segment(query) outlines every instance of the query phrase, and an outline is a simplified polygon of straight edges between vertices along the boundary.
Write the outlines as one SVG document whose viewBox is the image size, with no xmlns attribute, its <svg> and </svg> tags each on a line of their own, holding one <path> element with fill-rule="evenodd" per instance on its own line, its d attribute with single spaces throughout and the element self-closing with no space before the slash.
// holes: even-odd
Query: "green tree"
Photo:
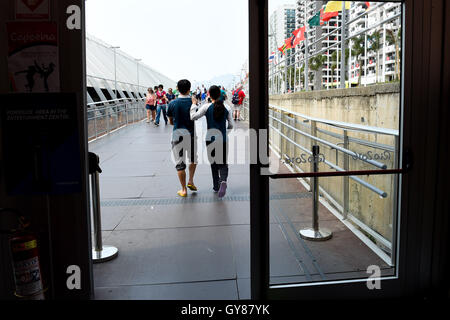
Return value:
<svg viewBox="0 0 450 320">
<path fill-rule="evenodd" d="M 339 62 L 338 61 L 338 57 L 337 55 L 338 51 L 336 50 L 332 53 L 331 58 L 332 63 L 331 65 L 332 75 L 331 82 L 333 87 L 334 83 L 334 74 L 335 70 L 337 67 Z"/>
<path fill-rule="evenodd" d="M 300 83 L 306 84 L 305 83 L 305 74 L 304 76 L 305 65 L 303 64 L 299 70 L 297 71 L 299 71 L 299 75 Z M 305 85 L 304 87 L 303 85 L 303 89 L 306 89 Z"/>
<path fill-rule="evenodd" d="M 400 27 L 396 35 L 393 30 L 389 29 L 386 29 L 386 39 L 390 46 L 391 45 L 395 45 L 395 64 L 396 80 L 400 80 L 400 67 L 399 69 L 400 61 L 399 45 L 401 38 L 401 29 Z"/>
<path fill-rule="evenodd" d="M 378 83 L 378 78 L 379 66 L 378 61 L 379 63 L 379 51 L 381 48 L 381 36 L 382 36 L 380 31 L 376 31 L 369 37 L 371 44 L 369 49 L 375 53 L 376 59 L 375 57 L 376 77 L 376 83 Z"/>
<path fill-rule="evenodd" d="M 359 65 L 358 86 L 362 85 L 361 84 L 362 68 L 362 57 L 364 56 L 365 50 L 365 39 L 363 35 L 360 35 L 352 39 L 353 43 L 352 50 L 352 56 L 355 56 L 358 64 Z"/>
<path fill-rule="evenodd" d="M 315 84 L 314 87 L 315 88 L 317 87 L 322 88 L 322 75 L 321 77 L 322 72 L 322 68 L 324 64 L 327 60 L 327 57 L 324 55 L 319 55 L 312 57 L 309 61 L 310 65 L 310 69 L 314 71 Z"/>
</svg>

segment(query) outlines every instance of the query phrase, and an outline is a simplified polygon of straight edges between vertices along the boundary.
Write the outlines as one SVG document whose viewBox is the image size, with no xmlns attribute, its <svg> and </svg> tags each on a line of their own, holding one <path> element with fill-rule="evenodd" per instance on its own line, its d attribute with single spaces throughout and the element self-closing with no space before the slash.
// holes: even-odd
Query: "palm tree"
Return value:
<svg viewBox="0 0 450 320">
<path fill-rule="evenodd" d="M 324 55 L 319 55 L 311 58 L 309 62 L 310 64 L 310 69 L 314 71 L 315 73 L 314 78 L 315 76 L 315 83 L 314 88 L 318 87 L 322 88 L 322 81 L 321 72 L 319 73 L 321 70 L 324 64 L 327 60 L 327 57 Z"/>
<path fill-rule="evenodd" d="M 305 79 L 304 72 L 305 66 L 303 63 L 299 71 L 300 84 L 301 83 L 303 83 L 304 85 L 305 81 L 304 83 Z M 305 91 L 306 87 L 305 85 L 303 89 L 304 89 Z"/>
<path fill-rule="evenodd" d="M 333 78 L 335 69 L 337 68 L 340 62 L 338 58 L 338 50 L 336 50 L 332 53 L 331 57 L 332 65 L 331 63 L 332 75 L 332 84 L 334 84 L 334 80 Z M 348 48 L 346 48 L 345 51 L 345 57 L 346 65 L 349 58 L 349 52 L 350 52 Z M 345 75 L 347 81 L 347 72 Z M 345 45 L 348 46 L 348 43 Z"/>
<path fill-rule="evenodd" d="M 387 42 L 391 45 L 394 44 L 395 46 L 395 64 L 396 76 L 396 80 L 400 80 L 399 59 L 400 61 L 399 52 L 399 43 L 401 39 L 401 28 L 399 28 L 397 35 L 395 34 L 393 30 L 389 29 L 386 29 L 386 38 Z"/>
<path fill-rule="evenodd" d="M 359 64 L 358 86 L 362 85 L 361 84 L 362 66 L 362 59 L 361 59 L 365 52 L 365 39 L 363 35 L 359 35 L 359 36 L 354 38 L 353 41 L 352 52 L 352 56 L 355 56 L 357 60 L 358 66 Z"/>
<path fill-rule="evenodd" d="M 295 68 L 294 66 L 290 66 L 288 69 L 288 78 L 289 88 L 293 90 L 294 89 L 295 79 Z"/>
<path fill-rule="evenodd" d="M 378 83 L 378 71 L 379 51 L 381 48 L 381 32 L 379 31 L 375 31 L 369 38 L 371 42 L 371 45 L 369 49 L 375 52 L 376 56 L 375 60 L 376 74 L 376 83 Z"/>
<path fill-rule="evenodd" d="M 332 64 L 331 63 L 332 76 L 331 81 L 332 87 L 334 84 L 334 74 L 336 67 L 337 69 L 338 64 L 338 60 L 337 52 L 338 52 L 337 50 L 333 52 L 331 56 Z"/>
</svg>

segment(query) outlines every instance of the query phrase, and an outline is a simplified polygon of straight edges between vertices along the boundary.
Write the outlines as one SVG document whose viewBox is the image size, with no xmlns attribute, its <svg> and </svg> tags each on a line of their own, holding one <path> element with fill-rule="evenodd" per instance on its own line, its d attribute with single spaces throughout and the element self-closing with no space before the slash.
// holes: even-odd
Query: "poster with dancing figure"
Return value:
<svg viewBox="0 0 450 320">
<path fill-rule="evenodd" d="M 11 92 L 24 93 L 37 93 L 60 92 L 60 86 L 58 48 L 57 24 L 52 22 L 8 22 L 6 25 L 7 29 L 8 43 L 8 73 Z"/>
</svg>

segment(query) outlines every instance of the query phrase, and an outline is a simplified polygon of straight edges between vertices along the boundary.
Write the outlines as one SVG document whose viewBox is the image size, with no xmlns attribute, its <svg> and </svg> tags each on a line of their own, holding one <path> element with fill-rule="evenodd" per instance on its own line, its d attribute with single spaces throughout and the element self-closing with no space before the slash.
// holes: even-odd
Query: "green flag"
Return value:
<svg viewBox="0 0 450 320">
<path fill-rule="evenodd" d="M 320 24 L 320 12 L 317 12 L 309 21 L 308 19 L 308 23 L 311 28 L 315 26 L 319 26 Z"/>
</svg>

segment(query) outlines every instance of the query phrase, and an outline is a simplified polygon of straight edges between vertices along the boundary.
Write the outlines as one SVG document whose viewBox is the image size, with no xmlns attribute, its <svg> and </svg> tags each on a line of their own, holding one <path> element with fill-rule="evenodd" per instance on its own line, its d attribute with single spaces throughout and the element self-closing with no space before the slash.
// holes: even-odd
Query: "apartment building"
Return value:
<svg viewBox="0 0 450 320">
<path fill-rule="evenodd" d="M 363 47 L 365 53 L 358 57 L 352 56 L 349 59 L 349 77 L 351 85 L 357 85 L 361 74 L 361 85 L 367 85 L 376 83 L 393 81 L 397 78 L 398 68 L 400 68 L 400 59 L 397 59 L 397 54 L 400 55 L 401 49 L 401 39 L 399 35 L 401 22 L 401 3 L 382 3 L 370 2 L 370 6 L 367 14 L 363 15 L 366 10 L 364 6 L 364 2 L 354 2 L 350 10 L 350 20 L 361 17 L 349 26 L 349 32 L 350 36 L 354 37 L 350 42 L 350 47 L 354 46 L 354 41 L 356 37 L 364 37 Z M 369 29 L 369 32 L 362 33 L 365 29 Z"/>
<path fill-rule="evenodd" d="M 332 58 L 334 52 L 340 49 L 338 45 L 341 36 L 339 29 L 341 26 L 341 14 L 332 18 L 327 22 L 315 27 L 309 28 L 308 21 L 322 9 L 326 6 L 327 1 L 304 0 L 297 0 L 297 23 L 298 27 L 306 25 L 306 36 L 308 40 L 308 56 L 305 52 L 304 44 L 301 45 L 301 51 L 297 57 L 297 62 L 299 67 L 304 66 L 305 56 L 307 56 L 309 62 L 313 54 L 325 55 L 326 60 L 322 68 L 316 71 L 309 69 L 308 75 L 309 89 L 313 89 L 318 90 L 336 85 L 340 82 L 339 72 L 340 64 L 340 59 L 337 59 L 337 64 L 335 68 L 332 67 L 334 63 Z M 338 30 L 330 36 L 325 38 L 321 41 L 316 41 L 334 30 Z M 322 52 L 323 49 L 335 45 L 333 47 Z"/>
</svg>

